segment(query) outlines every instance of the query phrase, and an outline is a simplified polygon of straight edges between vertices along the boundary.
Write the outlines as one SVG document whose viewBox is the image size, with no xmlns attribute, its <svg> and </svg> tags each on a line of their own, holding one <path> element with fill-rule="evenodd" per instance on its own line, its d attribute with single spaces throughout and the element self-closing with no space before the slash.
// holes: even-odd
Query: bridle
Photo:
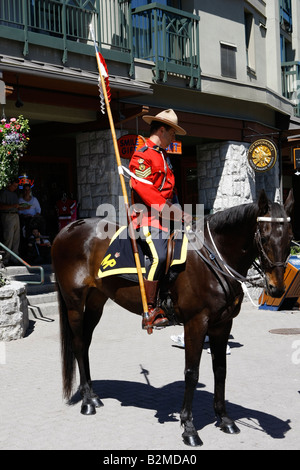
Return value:
<svg viewBox="0 0 300 470">
<path fill-rule="evenodd" d="M 258 253 L 261 267 L 263 265 L 263 261 L 267 262 L 270 268 L 279 267 L 286 268 L 290 256 L 289 254 L 285 261 L 279 262 L 275 262 L 271 261 L 264 249 L 262 242 L 260 227 L 260 222 L 279 223 L 286 223 L 291 221 L 290 217 L 283 218 L 269 217 L 257 217 L 257 229 L 254 236 L 258 250 Z"/>
</svg>

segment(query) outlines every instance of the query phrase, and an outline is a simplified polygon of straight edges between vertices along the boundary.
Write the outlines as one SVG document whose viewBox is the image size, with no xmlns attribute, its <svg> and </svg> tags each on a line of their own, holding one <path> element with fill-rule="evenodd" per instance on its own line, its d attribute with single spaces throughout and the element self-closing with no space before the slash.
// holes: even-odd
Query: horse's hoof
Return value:
<svg viewBox="0 0 300 470">
<path fill-rule="evenodd" d="M 100 407 L 104 406 L 103 402 L 101 401 L 99 397 L 96 396 L 91 398 L 92 403 L 96 408 L 100 408 Z"/>
<path fill-rule="evenodd" d="M 194 435 L 184 435 L 184 433 L 182 434 L 183 440 L 183 442 L 187 445 L 193 447 L 202 446 L 203 444 L 202 440 L 199 438 L 198 434 Z"/>
<path fill-rule="evenodd" d="M 235 421 L 226 422 L 222 421 L 224 422 L 221 422 L 220 427 L 223 432 L 230 434 L 236 434 L 240 433 L 240 429 L 238 428 L 234 422 Z"/>
<path fill-rule="evenodd" d="M 81 408 L 81 414 L 86 415 L 92 415 L 96 414 L 95 404 L 94 406 L 94 404 L 86 403 L 88 404 L 83 404 Z"/>
</svg>

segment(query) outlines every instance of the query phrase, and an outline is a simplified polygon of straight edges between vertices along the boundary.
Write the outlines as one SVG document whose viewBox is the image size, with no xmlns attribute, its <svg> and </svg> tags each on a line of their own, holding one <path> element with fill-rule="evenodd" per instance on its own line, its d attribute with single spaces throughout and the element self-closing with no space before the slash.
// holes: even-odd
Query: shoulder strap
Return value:
<svg viewBox="0 0 300 470">
<path fill-rule="evenodd" d="M 141 182 L 147 184 L 152 185 L 154 184 L 150 181 L 143 178 L 138 177 L 126 167 L 125 166 L 121 166 L 121 168 L 118 168 L 119 174 L 123 174 L 124 176 L 124 171 L 131 177 Z"/>
</svg>

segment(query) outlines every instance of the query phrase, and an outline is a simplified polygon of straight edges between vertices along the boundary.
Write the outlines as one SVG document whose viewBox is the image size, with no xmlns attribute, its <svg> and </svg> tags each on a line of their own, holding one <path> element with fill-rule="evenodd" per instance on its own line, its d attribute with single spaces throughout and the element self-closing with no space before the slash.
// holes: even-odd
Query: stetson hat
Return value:
<svg viewBox="0 0 300 470">
<path fill-rule="evenodd" d="M 178 125 L 178 118 L 176 114 L 172 109 L 162 111 L 155 116 L 146 115 L 141 118 L 147 123 L 150 124 L 154 121 L 158 121 L 163 123 L 173 128 L 178 135 L 186 135 L 186 131 Z"/>
</svg>

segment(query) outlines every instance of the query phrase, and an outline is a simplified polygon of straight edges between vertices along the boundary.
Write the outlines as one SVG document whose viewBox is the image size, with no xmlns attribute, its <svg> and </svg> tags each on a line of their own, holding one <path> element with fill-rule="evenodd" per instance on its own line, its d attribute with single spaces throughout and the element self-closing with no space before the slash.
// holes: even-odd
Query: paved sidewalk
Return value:
<svg viewBox="0 0 300 470">
<path fill-rule="evenodd" d="M 25 339 L 0 344 L 0 449 L 133 450 L 167 450 L 180 451 L 219 450 L 300 449 L 300 334 L 276 334 L 270 330 L 300 329 L 300 311 L 284 312 L 258 310 L 248 302 L 244 302 L 240 315 L 235 319 L 230 341 L 231 353 L 228 357 L 227 392 L 228 410 L 242 432 L 237 435 L 226 435 L 216 427 L 212 406 L 213 396 L 213 380 L 210 355 L 205 348 L 202 357 L 199 382 L 194 401 L 194 421 L 204 445 L 193 450 L 182 443 L 179 413 L 183 398 L 184 350 L 174 345 L 169 336 L 181 333 L 181 326 L 172 326 L 148 336 L 141 328 L 140 318 L 109 302 L 102 319 L 95 332 L 90 352 L 92 376 L 97 390 L 104 404 L 93 417 L 80 415 L 80 402 L 68 407 L 62 397 L 59 333 L 59 320 L 56 312 L 50 319 L 37 319 L 31 323 L 32 329 Z"/>
</svg>

